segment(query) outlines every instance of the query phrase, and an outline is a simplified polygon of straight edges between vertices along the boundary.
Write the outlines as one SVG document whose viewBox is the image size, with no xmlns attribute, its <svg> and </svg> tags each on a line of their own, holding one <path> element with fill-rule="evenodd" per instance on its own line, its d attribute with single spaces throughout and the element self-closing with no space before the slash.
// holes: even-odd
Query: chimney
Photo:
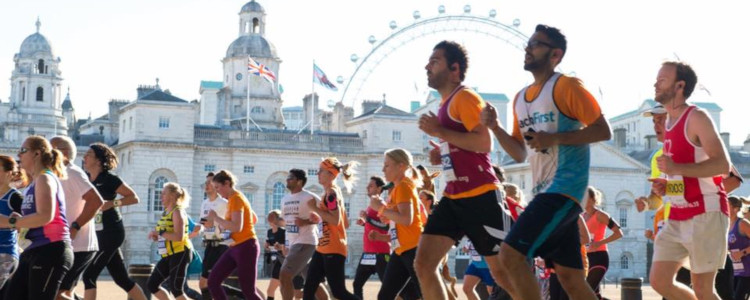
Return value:
<svg viewBox="0 0 750 300">
<path fill-rule="evenodd" d="M 420 101 L 411 101 L 411 111 L 409 112 L 413 113 L 418 109 L 422 106 L 421 105 Z"/>
<path fill-rule="evenodd" d="M 306 124 L 310 122 L 311 112 L 311 108 L 315 108 L 314 112 L 316 121 L 314 126 L 320 126 L 320 112 L 318 104 L 319 104 L 319 97 L 316 92 L 316 94 L 310 94 L 306 95 L 303 99 L 303 110 L 304 114 L 303 119 Z M 311 100 L 314 100 L 312 106 L 311 104 Z M 309 128 L 306 129 L 309 130 Z"/>
<path fill-rule="evenodd" d="M 720 134 L 721 138 L 724 144 L 726 149 L 729 149 L 730 147 L 730 133 L 728 132 L 723 132 L 721 133 Z"/>
<path fill-rule="evenodd" d="M 645 137 L 646 141 L 646 150 L 653 150 L 657 148 L 659 143 L 656 135 L 648 135 Z"/>
<path fill-rule="evenodd" d="M 616 147 L 619 148 L 624 148 L 626 145 L 626 137 L 627 129 L 625 128 L 617 128 L 613 130 L 614 134 L 614 142 Z"/>
</svg>

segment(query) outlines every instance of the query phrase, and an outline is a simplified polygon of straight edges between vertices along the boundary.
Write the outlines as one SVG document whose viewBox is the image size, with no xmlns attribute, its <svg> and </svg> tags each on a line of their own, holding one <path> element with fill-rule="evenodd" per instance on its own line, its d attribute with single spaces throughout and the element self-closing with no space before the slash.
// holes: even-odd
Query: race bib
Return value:
<svg viewBox="0 0 750 300">
<path fill-rule="evenodd" d="M 390 227 L 389 232 L 391 240 L 391 250 L 394 250 L 400 247 L 399 241 L 398 240 L 398 236 L 396 227 L 396 223 L 394 221 L 390 221 Z"/>
<path fill-rule="evenodd" d="M 668 180 L 666 186 L 666 195 L 672 197 L 684 197 L 685 187 L 684 181 L 681 178 L 679 179 Z"/>
<path fill-rule="evenodd" d="M 167 240 L 160 236 L 159 237 L 157 241 L 158 253 L 161 255 L 165 255 L 167 254 L 166 241 Z"/>
<path fill-rule="evenodd" d="M 287 233 L 299 233 L 299 227 L 295 225 L 288 225 L 286 226 L 287 230 Z"/>
<path fill-rule="evenodd" d="M 442 169 L 442 173 L 447 183 L 448 182 L 454 181 L 457 179 L 455 174 L 453 165 L 452 161 L 450 157 L 450 148 L 447 142 L 443 141 L 440 145 L 441 145 L 441 153 Z"/>
<path fill-rule="evenodd" d="M 206 229 L 205 227 L 204 233 L 203 235 L 205 240 L 214 240 L 218 239 L 218 237 L 216 233 L 216 228 L 214 227 L 207 227 Z"/>
<path fill-rule="evenodd" d="M 360 262 L 361 265 L 376 265 L 377 259 L 376 254 L 368 253 L 364 253 Z"/>
<path fill-rule="evenodd" d="M 277 252 L 272 252 L 271 255 L 271 261 L 275 261 L 279 258 L 276 256 L 278 256 Z"/>
<path fill-rule="evenodd" d="M 480 256 L 476 250 L 472 248 L 469 253 L 472 260 L 472 261 L 479 262 L 482 260 L 482 256 Z"/>
<path fill-rule="evenodd" d="M 739 273 L 743 271 L 744 271 L 744 265 L 741 259 L 736 260 L 732 258 L 732 255 L 730 255 L 730 259 L 731 258 L 734 270 L 735 273 Z M 732 253 L 736 253 L 740 251 L 737 249 L 732 249 L 730 250 Z"/>
<path fill-rule="evenodd" d="M 96 231 L 100 231 L 103 230 L 103 221 L 102 223 L 103 216 L 101 211 L 98 211 L 96 215 L 95 216 L 94 222 L 95 224 L 95 229 Z"/>
</svg>

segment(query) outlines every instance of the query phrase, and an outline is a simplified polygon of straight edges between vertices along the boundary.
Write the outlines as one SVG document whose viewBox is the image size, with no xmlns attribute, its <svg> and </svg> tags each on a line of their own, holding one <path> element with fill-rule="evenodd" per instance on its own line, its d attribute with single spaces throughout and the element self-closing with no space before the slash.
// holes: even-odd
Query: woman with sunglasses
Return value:
<svg viewBox="0 0 750 300">
<path fill-rule="evenodd" d="M 25 140 L 19 153 L 20 165 L 33 180 L 26 190 L 21 207 L 22 215 L 13 212 L 10 217 L 0 215 L 0 228 L 29 228 L 25 238 L 32 242 L 20 256 L 18 267 L 9 284 L 5 299 L 54 299 L 57 295 L 62 279 L 73 264 L 73 254 L 67 221 L 65 217 L 65 206 L 64 195 L 59 178 L 65 178 L 62 154 L 53 148 L 47 140 L 39 136 L 30 136 Z"/>
<path fill-rule="evenodd" d="M 137 204 L 140 200 L 131 187 L 111 171 L 118 167 L 117 157 L 112 149 L 101 143 L 95 143 L 90 145 L 88 150 L 83 158 L 83 166 L 88 173 L 89 179 L 94 185 L 104 201 L 99 213 L 95 217 L 94 224 L 99 245 L 99 250 L 96 254 L 93 261 L 84 272 L 83 279 L 85 287 L 84 298 L 90 300 L 97 298 L 97 288 L 96 283 L 99 275 L 105 267 L 116 284 L 122 289 L 127 292 L 129 297 L 138 300 L 145 300 L 146 296 L 141 288 L 129 277 L 120 248 L 125 240 L 125 230 L 118 207 Z"/>
</svg>

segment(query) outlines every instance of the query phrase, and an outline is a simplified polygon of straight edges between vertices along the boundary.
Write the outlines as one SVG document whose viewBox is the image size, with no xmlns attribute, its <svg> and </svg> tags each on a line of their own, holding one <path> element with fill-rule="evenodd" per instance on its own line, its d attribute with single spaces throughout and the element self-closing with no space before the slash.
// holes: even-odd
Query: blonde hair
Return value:
<svg viewBox="0 0 750 300">
<path fill-rule="evenodd" d="M 178 184 L 173 182 L 169 182 L 164 185 L 163 190 L 168 191 L 176 195 L 176 200 L 175 205 L 183 209 L 188 207 L 190 198 L 189 194 Z"/>
<path fill-rule="evenodd" d="M 504 190 L 510 188 L 515 190 L 515 194 L 513 195 L 506 195 L 514 199 L 518 202 L 519 205 L 525 206 L 525 197 L 523 192 L 518 185 L 511 183 L 503 183 Z"/>
<path fill-rule="evenodd" d="M 356 176 L 357 172 L 356 169 L 360 162 L 354 161 L 350 161 L 343 165 L 336 157 L 328 157 L 323 159 L 323 161 L 331 165 L 338 170 L 342 174 L 344 186 L 347 192 L 350 193 L 354 185 L 358 179 Z M 334 179 L 333 186 L 336 186 Z"/>
<path fill-rule="evenodd" d="M 601 191 L 596 188 L 592 186 L 588 186 L 587 189 L 586 193 L 586 197 L 587 201 L 594 201 L 594 205 L 599 207 L 602 203 L 602 195 Z"/>
<path fill-rule="evenodd" d="M 60 179 L 66 179 L 67 175 L 63 163 L 64 156 L 59 150 L 53 149 L 50 143 L 43 137 L 37 135 L 34 135 L 27 137 L 26 142 L 28 146 L 28 151 L 39 151 L 41 152 L 40 156 L 41 164 L 44 168 L 48 168 Z"/>
<path fill-rule="evenodd" d="M 280 210 L 276 209 L 269 211 L 267 218 L 273 215 L 277 221 L 279 221 L 281 220 L 281 216 L 282 212 Z"/>
<path fill-rule="evenodd" d="M 385 151 L 384 155 L 397 163 L 406 165 L 411 173 L 410 179 L 412 179 L 417 185 L 417 187 L 421 187 L 423 183 L 421 175 L 413 164 L 413 157 L 411 153 L 407 150 L 400 148 L 393 148 Z"/>
</svg>

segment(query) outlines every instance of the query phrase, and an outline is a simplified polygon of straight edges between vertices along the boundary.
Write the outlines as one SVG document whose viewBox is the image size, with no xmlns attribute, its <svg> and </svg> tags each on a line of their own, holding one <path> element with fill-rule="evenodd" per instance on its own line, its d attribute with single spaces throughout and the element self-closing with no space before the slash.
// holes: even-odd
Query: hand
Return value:
<svg viewBox="0 0 750 300">
<path fill-rule="evenodd" d="M 157 241 L 158 239 L 158 233 L 155 231 L 151 231 L 150 233 L 149 231 L 148 238 L 151 239 L 153 241 Z"/>
<path fill-rule="evenodd" d="M 649 229 L 646 229 L 644 233 L 644 236 L 648 239 L 653 240 L 654 238 L 653 231 Z"/>
<path fill-rule="evenodd" d="M 635 200 L 634 200 L 638 212 L 642 212 L 646 207 L 646 198 L 644 197 L 640 197 Z"/>
<path fill-rule="evenodd" d="M 213 222 L 217 216 L 216 212 L 212 210 L 210 210 L 206 216 L 206 218 L 209 222 Z"/>
<path fill-rule="evenodd" d="M 358 220 L 357 218 L 356 224 L 362 226 L 366 225 L 365 224 L 365 220 L 361 218 L 359 218 Z"/>
<path fill-rule="evenodd" d="M 590 243 L 587 251 L 592 250 L 599 248 L 602 244 L 600 241 L 594 241 Z"/>
<path fill-rule="evenodd" d="M 434 148 L 429 151 L 429 160 L 432 165 L 440 165 L 442 164 L 441 151 L 441 147 L 439 144 L 432 140 L 429 141 L 430 145 Z"/>
<path fill-rule="evenodd" d="M 368 239 L 372 241 L 378 240 L 377 239 L 377 232 L 373 230 L 368 233 Z"/>
<path fill-rule="evenodd" d="M 730 251 L 730 254 L 733 261 L 740 261 L 742 259 L 743 255 L 741 251 L 741 250 L 739 251 Z"/>
<path fill-rule="evenodd" d="M 648 180 L 653 182 L 652 183 L 651 192 L 656 195 L 662 196 L 666 195 L 666 179 L 662 178 L 653 178 L 655 179 L 650 179 Z"/>
<path fill-rule="evenodd" d="M 359 213 L 359 217 L 362 218 L 366 218 L 367 216 L 367 214 L 365 210 L 361 210 Z"/>
<path fill-rule="evenodd" d="M 276 243 L 274 246 L 275 249 L 279 251 L 283 251 L 284 247 L 284 245 L 280 243 Z"/>
<path fill-rule="evenodd" d="M 678 171 L 676 169 L 677 165 L 674 162 L 670 157 L 666 155 L 663 155 L 657 158 L 657 165 L 659 170 L 663 173 L 670 175 L 680 175 Z"/>
<path fill-rule="evenodd" d="M 309 221 L 313 224 L 317 224 L 321 222 L 321 217 L 317 213 L 311 212 L 309 216 Z"/>
<path fill-rule="evenodd" d="M 524 135 L 529 137 L 526 141 L 530 148 L 534 149 L 537 152 L 544 152 L 551 147 L 556 146 L 559 142 L 557 139 L 555 134 L 545 132 L 545 131 L 534 132 L 528 131 Z"/>
<path fill-rule="evenodd" d="M 434 113 L 430 111 L 430 112 L 421 115 L 419 121 L 419 128 L 428 135 L 440 138 L 440 131 L 442 130 L 442 126 L 438 118 Z"/>
<path fill-rule="evenodd" d="M 70 238 L 71 240 L 75 239 L 76 235 L 77 237 L 78 230 L 74 228 L 71 227 L 69 230 Z"/>
<path fill-rule="evenodd" d="M 100 211 L 105 211 L 110 209 L 114 207 L 114 201 L 104 201 L 104 204 L 100 207 Z"/>
<path fill-rule="evenodd" d="M 492 130 L 493 129 L 499 127 L 498 116 L 497 112 L 494 106 L 492 106 L 489 102 L 485 102 L 486 106 L 483 109 L 480 114 L 480 123 L 485 126 Z"/>
</svg>

